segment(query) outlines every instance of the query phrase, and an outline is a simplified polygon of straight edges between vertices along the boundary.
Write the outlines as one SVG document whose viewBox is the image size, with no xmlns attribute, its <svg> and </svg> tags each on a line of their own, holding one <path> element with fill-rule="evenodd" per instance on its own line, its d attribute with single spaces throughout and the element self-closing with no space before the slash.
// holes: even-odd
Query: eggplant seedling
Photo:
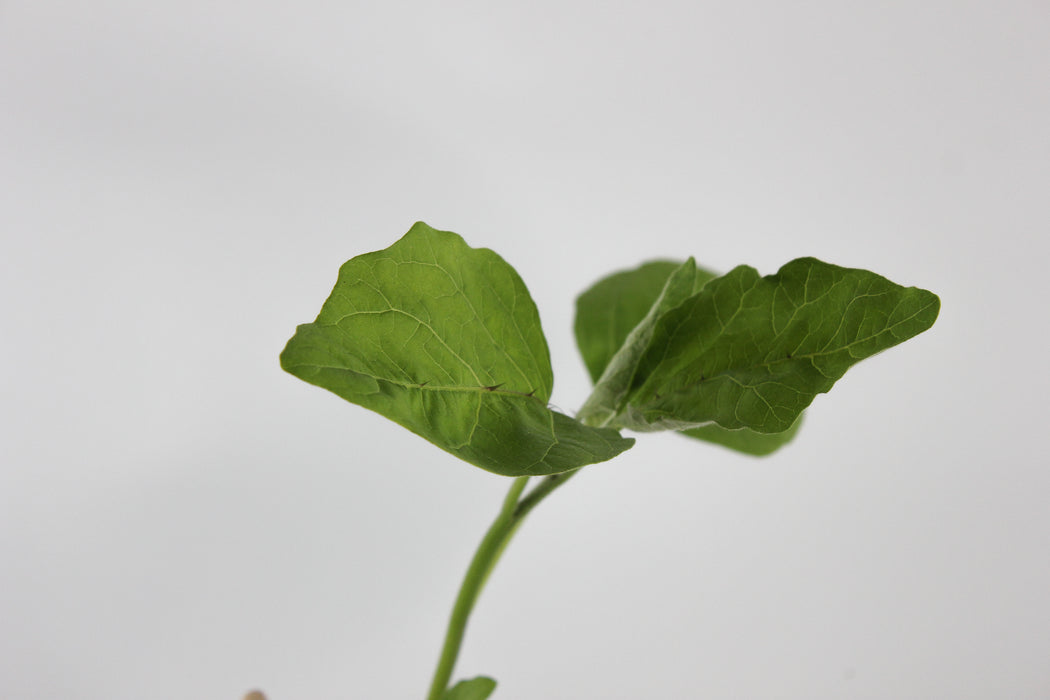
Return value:
<svg viewBox="0 0 1050 700">
<path fill-rule="evenodd" d="M 827 393 L 852 365 L 929 329 L 937 318 L 940 302 L 933 292 L 901 286 L 869 271 L 839 267 L 813 258 L 795 259 L 765 278 L 746 265 L 721 276 L 697 266 L 694 260 L 652 262 L 604 278 L 578 297 L 574 334 L 595 389 L 574 417 L 549 406 L 553 383 L 549 351 L 535 304 L 516 270 L 493 251 L 469 247 L 459 235 L 419 223 L 389 248 L 355 257 L 341 267 L 336 285 L 314 322 L 300 325 L 280 356 L 282 367 L 295 376 L 386 417 L 472 465 L 510 478 L 509 493 L 472 559 L 456 599 L 427 700 L 484 700 L 494 691 L 496 681 L 483 676 L 451 683 L 470 614 L 491 571 L 526 515 L 583 467 L 612 459 L 636 442 L 620 432 L 670 431 L 753 455 L 771 454 L 796 436 L 803 412 L 819 393 Z"/>
</svg>

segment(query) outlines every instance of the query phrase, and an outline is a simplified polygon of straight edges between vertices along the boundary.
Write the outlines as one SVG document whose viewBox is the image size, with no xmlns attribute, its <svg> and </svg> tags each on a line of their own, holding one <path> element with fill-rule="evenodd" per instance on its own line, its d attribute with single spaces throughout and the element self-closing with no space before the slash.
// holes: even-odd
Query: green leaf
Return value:
<svg viewBox="0 0 1050 700">
<path fill-rule="evenodd" d="M 699 427 L 681 431 L 680 434 L 720 445 L 731 449 L 735 451 L 758 457 L 770 455 L 794 439 L 803 421 L 801 415 L 790 428 L 784 431 L 776 433 L 762 433 L 746 428 L 730 430 L 713 423 Z"/>
<path fill-rule="evenodd" d="M 615 356 L 620 370 L 614 373 L 622 379 L 627 375 L 625 368 L 630 367 L 632 376 L 641 352 L 647 347 L 655 322 L 663 313 L 698 291 L 717 274 L 698 267 L 691 259 L 684 264 L 668 261 L 656 261 L 644 264 L 636 269 L 619 272 L 602 279 L 578 298 L 575 331 L 578 346 L 593 381 L 598 384 Z M 729 430 L 713 424 L 682 431 L 683 435 L 713 443 L 754 456 L 769 455 L 793 439 L 800 427 L 800 419 L 789 430 L 771 434 L 759 433 L 749 429 Z M 610 416 L 603 407 L 616 405 L 615 393 L 607 384 L 597 387 L 578 417 L 582 418 L 589 414 L 599 421 Z M 687 275 L 690 269 L 693 275 L 691 287 L 672 281 L 672 275 Z"/>
<path fill-rule="evenodd" d="M 313 323 L 300 325 L 281 355 L 282 368 L 296 376 L 387 417 L 467 462 L 496 473 L 511 476 L 553 474 L 609 459 L 630 447 L 634 440 L 621 437 L 615 430 L 592 428 L 548 408 L 553 382 L 549 353 L 536 308 L 517 271 L 491 250 L 470 248 L 458 235 L 417 223 L 403 238 L 385 250 L 354 257 L 342 266 L 335 288 Z"/>
<path fill-rule="evenodd" d="M 594 390 L 578 414 L 578 419 L 592 425 L 603 425 L 615 417 L 616 411 L 629 390 L 640 359 L 649 346 L 657 321 L 667 312 L 691 296 L 715 275 L 696 268 L 695 260 L 691 259 L 673 268 L 645 314 L 619 343 L 619 348 L 605 364 Z M 615 326 L 618 322 L 627 327 L 623 317 L 627 315 L 616 304 L 615 286 L 600 284 L 600 294 L 587 293 L 589 305 L 603 302 L 603 319 Z M 637 297 L 650 290 L 643 287 L 654 282 L 665 263 L 651 263 L 635 272 L 642 273 L 634 276 L 621 274 L 613 276 L 635 288 L 627 292 Z M 582 318 L 585 325 L 594 323 L 593 315 L 577 313 L 577 336 L 581 336 L 580 327 Z M 612 340 L 607 334 L 601 337 L 610 345 Z M 599 350 L 604 355 L 607 349 L 599 346 Z M 596 334 L 583 333 L 584 337 Z M 631 306 L 632 311 L 641 307 Z"/>
<path fill-rule="evenodd" d="M 475 678 L 458 682 L 455 686 L 446 691 L 442 700 L 486 700 L 493 692 L 497 684 L 495 680 L 487 677 L 475 677 Z"/>
<path fill-rule="evenodd" d="M 683 263 L 668 261 L 652 261 L 634 269 L 614 273 L 599 281 L 578 297 L 576 304 L 575 333 L 577 344 L 593 382 L 597 383 L 603 372 L 635 326 L 648 314 L 653 304 L 661 294 L 671 274 L 681 267 Z M 707 281 L 716 277 L 715 273 L 696 267 L 694 287 L 697 291 Z"/>
<path fill-rule="evenodd" d="M 834 266 L 809 257 L 789 262 L 777 274 L 761 278 L 753 268 L 742 266 L 705 285 L 701 291 L 658 318 L 645 352 L 640 358 L 629 389 L 606 424 L 638 430 L 687 429 L 714 423 L 729 429 L 747 428 L 760 433 L 776 433 L 788 430 L 817 394 L 827 392 L 849 367 L 863 359 L 927 330 L 939 313 L 939 299 L 929 291 L 901 287 L 871 272 Z"/>
</svg>

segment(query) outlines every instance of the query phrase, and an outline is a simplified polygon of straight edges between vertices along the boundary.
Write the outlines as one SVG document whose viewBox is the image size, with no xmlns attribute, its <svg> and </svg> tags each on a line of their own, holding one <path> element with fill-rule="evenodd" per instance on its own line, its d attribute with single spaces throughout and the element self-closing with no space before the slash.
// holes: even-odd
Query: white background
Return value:
<svg viewBox="0 0 1050 700">
<path fill-rule="evenodd" d="M 536 511 L 503 560 L 478 606 L 456 676 L 494 675 L 497 700 L 681 698 L 1050 698 L 1050 472 L 1044 415 L 1048 383 L 1047 278 L 1050 207 L 1050 8 L 1044 0 L 992 2 L 366 2 L 5 1 L 0 17 L 0 698 L 234 700 L 258 685 L 274 700 L 423 698 L 459 577 L 509 482 L 464 464 L 383 419 L 280 372 L 276 357 L 297 324 L 312 320 L 346 258 L 388 246 L 419 219 L 501 253 L 531 286 L 551 344 L 558 407 L 573 412 L 589 390 L 571 335 L 573 297 L 601 275 L 652 258 L 693 256 L 715 270 L 749 262 L 765 274 L 802 254 L 872 270 L 941 294 L 943 313 L 932 331 L 858 367 L 813 406 L 797 442 L 769 460 L 750 459 L 671 435 L 645 436 L 621 459 L 589 469 Z"/>
</svg>

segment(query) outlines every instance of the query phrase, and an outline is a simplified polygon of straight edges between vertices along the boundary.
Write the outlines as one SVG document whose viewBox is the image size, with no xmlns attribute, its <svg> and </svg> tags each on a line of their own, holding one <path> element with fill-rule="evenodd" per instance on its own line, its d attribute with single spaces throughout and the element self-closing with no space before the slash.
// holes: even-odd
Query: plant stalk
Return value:
<svg viewBox="0 0 1050 700">
<path fill-rule="evenodd" d="M 514 511 L 530 477 L 519 477 L 514 480 L 498 515 L 486 533 L 476 551 L 462 583 L 451 615 L 442 650 L 428 696 L 428 700 L 440 700 L 448 687 L 465 632 L 468 619 L 488 575 L 514 529 Z"/>
<path fill-rule="evenodd" d="M 569 472 L 548 476 L 527 495 L 522 496 L 530 478 L 526 476 L 515 478 L 499 513 L 480 543 L 466 572 L 453 608 L 439 660 L 426 700 L 441 700 L 448 688 L 465 633 L 468 619 L 489 575 L 512 537 L 528 513 L 541 501 L 579 470 Z"/>
</svg>

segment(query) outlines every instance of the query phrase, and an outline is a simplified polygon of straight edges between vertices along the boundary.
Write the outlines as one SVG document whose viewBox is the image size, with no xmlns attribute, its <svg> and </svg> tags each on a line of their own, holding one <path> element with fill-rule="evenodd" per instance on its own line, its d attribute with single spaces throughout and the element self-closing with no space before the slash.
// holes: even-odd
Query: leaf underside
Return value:
<svg viewBox="0 0 1050 700">
<path fill-rule="evenodd" d="M 492 693 L 497 685 L 496 681 L 487 677 L 480 676 L 472 679 L 461 681 L 446 691 L 441 700 L 486 700 Z"/>
<path fill-rule="evenodd" d="M 281 366 L 291 374 L 389 418 L 467 462 L 496 473 L 511 476 L 551 474 L 610 459 L 634 444 L 611 429 L 595 429 L 548 408 L 553 382 L 549 353 L 535 305 L 521 279 L 510 265 L 491 250 L 470 248 L 460 236 L 418 223 L 390 248 L 353 258 L 342 266 L 334 289 L 313 323 L 300 325 L 281 355 Z"/>
<path fill-rule="evenodd" d="M 792 426 L 786 430 L 778 433 L 762 433 L 746 428 L 730 430 L 714 423 L 695 428 L 680 431 L 680 434 L 712 443 L 746 454 L 757 457 L 768 456 L 793 440 L 797 434 L 804 420 L 804 416 L 800 416 Z"/>
<path fill-rule="evenodd" d="M 852 364 L 901 342 L 929 328 L 938 316 L 939 298 L 925 290 L 901 287 L 871 272 L 834 266 L 808 257 L 789 262 L 775 275 L 764 277 L 744 265 L 719 278 L 696 268 L 692 259 L 681 265 L 667 262 L 652 263 L 602 280 L 578 299 L 576 330 L 578 344 L 597 387 L 579 417 L 593 424 L 644 431 L 670 429 L 751 454 L 768 454 L 787 442 L 798 429 L 800 415 L 818 393 L 827 392 Z M 689 276 L 694 275 L 693 292 L 687 294 Z M 627 293 L 639 297 L 626 303 Z"/>
<path fill-rule="evenodd" d="M 635 338 L 651 328 L 661 313 L 699 290 L 709 281 L 718 277 L 714 272 L 698 267 L 690 260 L 683 263 L 668 261 L 652 261 L 634 269 L 615 273 L 600 281 L 578 297 L 575 331 L 578 346 L 593 382 L 598 383 L 610 362 L 627 343 L 628 336 L 635 330 Z M 794 439 L 801 422 L 801 418 L 788 430 L 780 433 L 764 434 L 745 428 L 730 430 L 715 424 L 684 430 L 680 434 L 723 446 L 753 456 L 767 456 Z M 607 385 L 596 393 L 580 413 L 585 415 L 608 389 Z M 692 276 L 692 286 L 669 283 L 672 277 Z M 640 348 L 635 344 L 635 361 Z M 620 353 L 620 360 L 626 359 L 627 353 Z M 649 322 L 639 329 L 644 320 Z"/>
</svg>

